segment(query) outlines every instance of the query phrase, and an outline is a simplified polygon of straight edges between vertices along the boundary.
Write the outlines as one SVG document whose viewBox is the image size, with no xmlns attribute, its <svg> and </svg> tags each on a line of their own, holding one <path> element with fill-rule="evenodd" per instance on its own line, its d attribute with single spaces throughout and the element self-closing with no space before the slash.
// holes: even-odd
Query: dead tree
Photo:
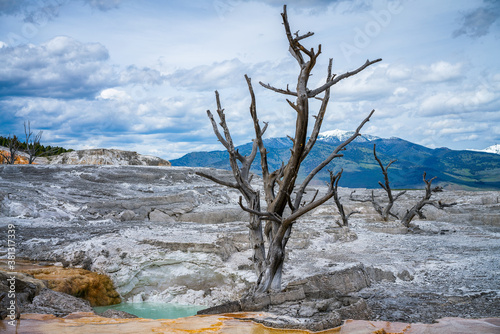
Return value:
<svg viewBox="0 0 500 334">
<path fill-rule="evenodd" d="M 29 155 L 28 160 L 28 164 L 32 164 L 39 155 L 40 153 L 40 147 L 41 149 L 40 143 L 43 132 L 44 131 L 39 131 L 34 137 L 30 125 L 30 121 L 27 122 L 29 123 L 24 122 L 24 127 L 26 142 L 25 141 L 26 147 L 26 148 L 25 152 Z"/>
<path fill-rule="evenodd" d="M 340 201 L 340 197 L 338 195 L 338 183 L 342 175 L 343 171 L 343 169 L 335 175 L 330 171 L 330 179 L 333 180 L 333 192 L 334 190 L 333 198 L 338 210 L 341 217 L 342 222 L 341 222 L 337 220 L 336 222 L 339 227 L 347 227 L 348 225 L 348 221 L 351 215 L 361 212 L 357 211 L 353 211 L 346 215 L 345 210 L 343 205 Z"/>
<path fill-rule="evenodd" d="M 325 160 L 313 169 L 299 185 L 297 177 L 301 164 L 311 151 L 319 134 L 330 97 L 330 88 L 342 80 L 358 73 L 382 59 L 367 61 L 355 70 L 338 75 L 332 74 L 332 59 L 330 59 L 325 83 L 316 89 L 308 89 L 308 81 L 317 59 L 321 52 L 321 45 L 318 46 L 318 50 L 308 49 L 302 45 L 301 41 L 313 35 L 312 31 L 302 35 L 298 33 L 292 34 L 289 24 L 285 5 L 283 9 L 282 18 L 289 45 L 289 51 L 299 64 L 300 69 L 295 90 L 276 88 L 268 84 L 260 83 L 265 88 L 295 98 L 295 102 L 285 99 L 293 110 L 296 117 L 295 133 L 292 139 L 291 157 L 278 169 L 270 172 L 267 160 L 267 151 L 263 142 L 263 137 L 267 124 L 262 129 L 258 118 L 255 95 L 249 76 L 245 76 L 251 99 L 250 112 L 255 132 L 252 151 L 248 156 L 243 156 L 236 150 L 226 122 L 224 110 L 221 106 L 218 92 L 215 92 L 217 105 L 217 113 L 220 121 L 218 125 L 210 111 L 207 112 L 216 136 L 229 153 L 229 159 L 235 182 L 228 182 L 203 173 L 199 174 L 225 186 L 239 190 L 242 195 L 239 202 L 242 209 L 250 214 L 249 232 L 253 253 L 254 266 L 258 278 L 253 293 L 265 293 L 271 290 L 281 290 L 281 280 L 286 246 L 291 234 L 293 224 L 303 215 L 329 200 L 334 194 L 334 181 L 331 177 L 327 191 L 319 198 L 314 198 L 310 201 L 302 201 L 305 190 L 314 176 L 335 158 L 343 156 L 339 152 L 360 135 L 360 130 L 373 114 L 374 110 L 362 121 L 352 136 L 335 148 Z M 250 166 L 258 152 L 260 153 L 260 163 L 263 181 L 263 191 L 267 208 L 261 209 L 259 189 L 254 188 L 251 183 Z M 309 118 L 309 99 L 319 99 L 321 104 L 309 138 L 307 137 Z M 266 251 L 265 234 L 268 242 Z M 219 130 L 219 124 L 223 132 L 223 136 Z M 267 222 L 263 229 L 263 221 Z"/>
<path fill-rule="evenodd" d="M 351 193 L 350 198 L 352 201 L 365 202 L 371 202 L 374 208 L 381 216 L 384 221 L 389 221 L 389 215 L 399 220 L 399 217 L 391 211 L 392 208 L 396 200 L 401 196 L 407 192 L 405 191 L 401 191 L 395 196 L 393 196 L 388 174 L 388 169 L 393 163 L 397 161 L 396 159 L 389 162 L 385 167 L 381 161 L 378 157 L 376 153 L 376 144 L 374 144 L 373 150 L 374 158 L 378 163 L 381 169 L 384 176 L 384 184 L 380 180 L 378 183 L 385 191 L 387 194 L 388 202 L 385 206 L 377 201 L 375 198 L 374 192 L 371 193 L 371 198 L 365 199 L 354 198 L 353 194 L 356 192 L 354 191 Z"/>
<path fill-rule="evenodd" d="M 439 209 L 443 209 L 446 207 L 450 207 L 457 204 L 456 202 L 450 204 L 444 203 L 440 201 L 434 201 L 430 200 L 433 191 L 431 188 L 432 181 L 437 178 L 435 177 L 428 180 L 426 178 L 426 171 L 423 174 L 423 179 L 426 185 L 425 194 L 422 199 L 406 212 L 405 216 L 401 219 L 401 223 L 406 227 L 409 228 L 411 222 L 413 218 L 417 215 L 422 219 L 426 218 L 423 213 L 422 210 L 425 205 L 431 205 Z"/>
<path fill-rule="evenodd" d="M 375 203 L 374 203 L 374 207 L 376 207 L 377 212 L 381 215 L 384 221 L 389 221 L 389 216 L 393 216 L 394 218 L 399 219 L 397 215 L 391 212 L 393 206 L 395 201 L 401 196 L 407 192 L 405 191 L 401 191 L 395 196 L 393 196 L 388 175 L 388 169 L 393 163 L 398 160 L 393 160 L 388 163 L 385 168 L 381 161 L 377 156 L 376 151 L 376 144 L 374 144 L 373 151 L 375 159 L 378 163 L 381 169 L 384 176 L 384 184 L 379 181 L 379 185 L 384 189 L 387 194 L 388 199 L 388 203 L 383 207 L 380 205 L 375 206 Z M 375 200 L 372 191 L 372 201 L 375 202 Z"/>
<path fill-rule="evenodd" d="M 2 152 L 0 153 L 3 159 L 2 159 L 4 164 L 13 164 L 15 163 L 18 156 L 18 153 L 20 144 L 18 138 L 14 134 L 12 138 L 9 134 L 9 137 L 7 138 L 8 142 L 8 152 L 6 153 Z"/>
</svg>

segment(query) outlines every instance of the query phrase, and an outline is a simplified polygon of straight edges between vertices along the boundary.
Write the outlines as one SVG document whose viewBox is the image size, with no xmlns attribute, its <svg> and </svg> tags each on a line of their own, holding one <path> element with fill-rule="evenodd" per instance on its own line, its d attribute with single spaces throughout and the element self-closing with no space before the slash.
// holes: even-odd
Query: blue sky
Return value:
<svg viewBox="0 0 500 334">
<path fill-rule="evenodd" d="M 293 135 L 294 113 L 283 97 L 258 85 L 260 81 L 279 87 L 294 86 L 299 67 L 290 55 L 281 21 L 282 1 L 212 0 L 208 1 L 56 0 L 0 0 L 0 135 L 24 135 L 23 122 L 29 120 L 33 129 L 43 131 L 42 143 L 77 149 L 104 147 L 121 149 L 173 159 L 189 152 L 222 149 L 213 134 L 206 110 L 215 111 L 214 91 L 218 89 L 235 144 L 248 143 L 254 136 L 248 112 L 249 100 L 244 73 L 253 79 L 260 121 L 270 122 L 266 137 Z M 500 1 L 490 0 L 394 0 L 314 1 L 296 0 L 287 2 L 291 30 L 314 31 L 314 36 L 303 41 L 306 46 L 317 48 L 320 43 L 323 49 L 310 81 L 312 89 L 324 81 L 329 57 L 333 59 L 333 73 L 340 73 L 357 68 L 368 59 L 383 58 L 381 62 L 333 87 L 329 106 L 322 130 L 353 130 L 372 109 L 377 110 L 363 133 L 383 137 L 398 137 L 433 148 L 445 146 L 454 149 L 482 149 L 500 142 Z"/>
</svg>

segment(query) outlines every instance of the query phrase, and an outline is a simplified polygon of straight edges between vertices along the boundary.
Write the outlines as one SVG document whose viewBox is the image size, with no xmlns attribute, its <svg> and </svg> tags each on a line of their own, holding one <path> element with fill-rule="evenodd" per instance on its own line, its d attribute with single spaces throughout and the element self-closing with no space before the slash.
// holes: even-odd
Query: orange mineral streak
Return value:
<svg viewBox="0 0 500 334">
<path fill-rule="evenodd" d="M 163 333 L 181 334 L 194 333 L 247 334 L 281 334 L 288 333 L 295 334 L 312 332 L 300 330 L 276 329 L 269 328 L 251 321 L 251 318 L 267 316 L 263 313 L 239 313 L 219 315 L 196 316 L 169 320 L 131 319 L 112 319 L 96 316 L 90 313 L 75 313 L 63 318 L 57 318 L 51 315 L 24 314 L 18 322 L 13 326 L 9 324 L 7 319 L 0 322 L 0 333 L 32 334 L 59 333 L 84 334 L 94 334 Z M 475 319 L 445 318 L 434 324 L 413 324 L 349 320 L 341 327 L 316 333 L 327 334 L 444 334 L 468 334 L 472 333 L 491 334 L 500 333 L 500 318 Z"/>
<path fill-rule="evenodd" d="M 120 303 L 121 299 L 110 278 L 105 275 L 79 268 L 65 268 L 58 266 L 40 266 L 29 261 L 18 260 L 16 263 L 16 272 L 28 274 L 37 279 L 45 281 L 48 288 L 52 290 L 69 294 L 89 301 L 92 306 L 101 306 L 112 305 Z M 0 261 L 0 268 L 7 270 L 5 261 Z"/>
<path fill-rule="evenodd" d="M 29 160 L 25 157 L 23 156 L 17 155 L 14 162 L 16 164 L 29 164 Z M 0 150 L 0 164 L 4 164 L 5 163 L 5 159 L 3 155 L 10 157 L 10 153 L 9 152 L 4 150 Z"/>
<path fill-rule="evenodd" d="M 81 298 L 88 300 L 92 306 L 103 306 L 117 304 L 121 302 L 121 298 L 114 288 L 112 281 L 108 276 L 82 269 L 74 268 L 70 269 L 58 267 L 52 267 L 50 268 L 18 270 L 20 272 L 32 275 L 35 279 L 46 280 L 48 288 L 59 292 L 63 292 Z"/>
</svg>

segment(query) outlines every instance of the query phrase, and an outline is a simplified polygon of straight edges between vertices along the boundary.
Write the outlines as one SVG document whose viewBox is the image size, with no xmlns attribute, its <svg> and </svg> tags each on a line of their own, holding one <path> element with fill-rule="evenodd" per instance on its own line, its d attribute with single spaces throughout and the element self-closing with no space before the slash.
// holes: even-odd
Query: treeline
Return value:
<svg viewBox="0 0 500 334">
<path fill-rule="evenodd" d="M 46 146 L 39 144 L 35 144 L 36 152 L 38 152 L 38 156 L 52 156 L 61 154 L 67 152 L 73 151 L 73 149 L 66 149 L 62 147 L 56 146 L 49 146 L 51 145 Z M 9 147 L 10 141 L 11 143 L 12 138 L 8 138 L 6 137 L 0 136 L 0 146 Z M 27 143 L 19 141 L 16 136 L 16 142 L 18 147 L 20 151 L 27 151 Z"/>
</svg>

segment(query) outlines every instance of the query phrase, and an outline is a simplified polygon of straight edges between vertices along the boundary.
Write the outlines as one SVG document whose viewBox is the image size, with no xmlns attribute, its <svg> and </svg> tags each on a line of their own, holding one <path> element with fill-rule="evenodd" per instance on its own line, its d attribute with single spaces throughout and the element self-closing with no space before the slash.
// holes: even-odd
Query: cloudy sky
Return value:
<svg viewBox="0 0 500 334">
<path fill-rule="evenodd" d="M 174 1 L 170 0 L 0 0 L 0 135 L 24 135 L 23 122 L 29 120 L 33 129 L 43 131 L 42 143 L 76 149 L 104 147 L 131 150 L 170 159 L 178 158 L 188 152 L 223 149 L 214 136 L 206 114 L 206 109 L 216 110 L 214 92 L 218 89 L 235 144 L 248 143 L 254 136 L 248 113 L 249 99 L 244 74 L 252 77 L 260 120 L 269 122 L 267 137 L 292 135 L 295 115 L 283 97 L 258 85 L 259 80 L 277 87 L 295 86 L 299 66 L 289 53 L 280 15 L 283 3 L 279 1 L 213 0 Z M 310 81 L 312 89 L 324 82 L 329 57 L 334 59 L 334 74 L 357 68 L 368 59 L 384 58 L 381 62 L 333 87 L 330 105 L 322 130 L 353 130 L 372 109 L 377 110 L 363 133 L 383 137 L 398 137 L 433 148 L 445 146 L 454 149 L 482 149 L 500 142 L 500 1 L 494 0 L 289 0 L 287 4 L 291 30 L 316 33 L 302 43 L 310 48 L 322 44 L 322 52 Z"/>
</svg>

